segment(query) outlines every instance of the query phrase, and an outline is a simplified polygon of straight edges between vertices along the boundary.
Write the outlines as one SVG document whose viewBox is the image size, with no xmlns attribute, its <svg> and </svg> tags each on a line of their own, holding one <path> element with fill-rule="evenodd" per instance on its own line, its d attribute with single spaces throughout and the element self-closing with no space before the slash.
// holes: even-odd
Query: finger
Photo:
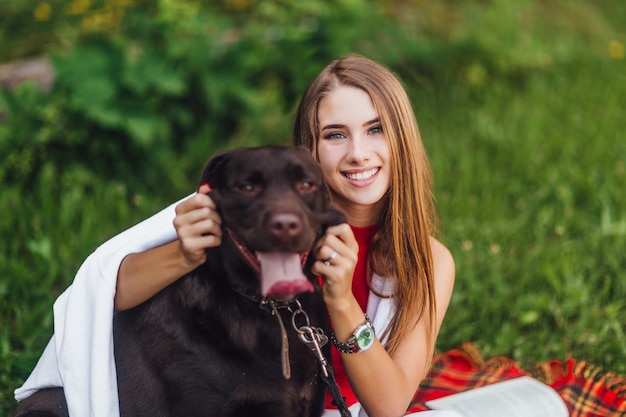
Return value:
<svg viewBox="0 0 626 417">
<path fill-rule="evenodd" d="M 198 189 L 198 193 L 203 194 L 207 194 L 211 189 L 210 185 L 207 183 L 205 183 L 201 185 L 200 186 Z"/>
<path fill-rule="evenodd" d="M 219 246 L 221 243 L 221 236 L 211 235 L 202 236 L 185 239 L 184 241 L 181 241 L 181 245 L 185 254 L 187 255 L 194 256 L 198 254 L 204 254 L 206 248 Z"/>
<path fill-rule="evenodd" d="M 337 237 L 332 235 L 328 235 L 323 238 L 323 242 L 318 247 L 316 253 L 316 259 L 323 261 L 327 260 L 332 257 L 331 261 L 336 264 L 338 258 L 343 258 L 356 261 L 358 253 L 358 245 L 355 247 L 350 247 Z M 332 254 L 336 251 L 336 255 Z"/>
<path fill-rule="evenodd" d="M 201 219 L 203 220 L 193 223 L 187 223 L 183 222 L 175 225 L 177 233 L 180 239 L 187 239 L 210 235 L 213 235 L 221 238 L 222 234 L 222 230 L 220 224 L 213 219 Z"/>
<path fill-rule="evenodd" d="M 180 237 L 179 239 L 181 251 L 184 257 L 191 263 L 196 263 L 204 260 L 206 255 L 205 250 L 208 248 L 219 246 L 222 240 L 221 232 L 214 234 L 202 234 L 204 235 L 193 234 L 186 236 Z"/>
<path fill-rule="evenodd" d="M 346 223 L 342 223 L 342 224 L 331 226 L 327 228 L 326 233 L 327 237 L 329 235 L 337 237 L 338 239 L 346 245 L 351 248 L 358 248 L 358 244 L 350 226 Z"/>
<path fill-rule="evenodd" d="M 204 236 L 210 234 L 218 237 L 222 237 L 221 219 L 217 218 L 208 218 L 201 221 L 195 223 L 191 226 L 193 227 L 192 232 L 196 235 L 200 235 Z"/>
<path fill-rule="evenodd" d="M 196 194 L 181 202 L 181 203 L 176 206 L 175 210 L 176 214 L 182 214 L 201 208 L 205 207 L 214 210 L 217 208 L 214 202 L 208 195 L 204 194 Z"/>
<path fill-rule="evenodd" d="M 180 221 L 187 224 L 193 224 L 209 220 L 213 222 L 217 225 L 221 225 L 222 221 L 221 217 L 217 211 L 208 207 L 202 207 L 180 215 Z"/>
<path fill-rule="evenodd" d="M 352 277 L 354 273 L 354 264 L 339 255 L 327 265 L 322 261 L 315 262 L 311 270 L 314 274 L 322 276 L 323 280 L 323 292 L 326 301 L 349 296 L 351 294 L 352 282 Z"/>
<path fill-rule="evenodd" d="M 179 213 L 174 217 L 173 223 L 178 232 L 186 228 L 186 227 L 202 223 L 202 226 L 208 229 L 216 228 L 220 228 L 222 223 L 221 216 L 214 210 L 207 207 L 202 207 L 191 211 L 183 213 Z M 209 229 L 204 232 L 210 231 Z"/>
<path fill-rule="evenodd" d="M 336 250 L 332 250 L 322 261 L 324 264 L 328 266 L 332 264 L 331 263 L 339 254 Z"/>
<path fill-rule="evenodd" d="M 340 277 L 349 275 L 351 277 L 356 264 L 357 254 L 350 253 L 348 250 L 345 255 L 339 250 L 332 249 L 324 246 L 316 257 L 316 260 L 313 265 L 315 272 L 327 276 L 336 276 Z M 335 278 L 331 278 L 333 281 Z"/>
</svg>

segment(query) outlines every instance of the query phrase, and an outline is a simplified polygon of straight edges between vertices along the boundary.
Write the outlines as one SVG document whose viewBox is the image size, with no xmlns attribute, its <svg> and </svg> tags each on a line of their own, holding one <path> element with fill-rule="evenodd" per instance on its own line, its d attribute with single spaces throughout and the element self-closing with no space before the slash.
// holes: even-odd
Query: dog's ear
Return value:
<svg viewBox="0 0 626 417">
<path fill-rule="evenodd" d="M 326 219 L 325 226 L 328 227 L 348 222 L 347 221 L 346 213 L 341 210 L 333 205 L 330 205 L 326 213 Z"/>
<path fill-rule="evenodd" d="M 323 215 L 324 220 L 322 222 L 324 230 L 329 227 L 347 222 L 347 217 L 344 211 L 340 209 L 332 203 L 332 195 L 329 186 L 324 180 L 322 184 L 324 192 L 324 196 L 326 209 Z"/>
<path fill-rule="evenodd" d="M 224 166 L 228 160 L 231 154 L 231 151 L 226 151 L 217 154 L 211 157 L 206 164 L 201 175 L 199 185 L 205 184 L 207 183 L 213 188 L 216 184 L 222 177 L 221 173 Z"/>
<path fill-rule="evenodd" d="M 328 208 L 325 214 L 326 219 L 323 223 L 325 228 L 328 227 L 348 222 L 347 221 L 347 217 L 344 211 L 338 208 L 332 204 L 332 195 L 329 187 L 327 183 L 323 180 L 323 187 L 325 194 L 326 203 Z"/>
<path fill-rule="evenodd" d="M 234 151 L 224 151 L 211 157 L 206 164 L 201 175 L 200 181 L 199 185 L 208 184 L 211 189 L 208 194 L 218 206 L 218 211 L 221 198 L 221 194 L 220 190 L 223 190 L 225 178 L 223 174 L 226 165 Z"/>
</svg>

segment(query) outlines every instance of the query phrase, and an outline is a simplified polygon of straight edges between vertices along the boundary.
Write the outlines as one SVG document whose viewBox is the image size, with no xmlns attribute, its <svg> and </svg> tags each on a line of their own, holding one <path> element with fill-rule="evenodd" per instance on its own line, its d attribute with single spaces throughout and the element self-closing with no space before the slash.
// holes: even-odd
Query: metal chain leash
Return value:
<svg viewBox="0 0 626 417">
<path fill-rule="evenodd" d="M 341 417 L 352 417 L 347 405 L 345 399 L 342 395 L 334 376 L 334 372 L 332 367 L 325 358 L 321 349 L 329 341 L 322 328 L 311 326 L 308 314 L 303 310 L 299 301 L 296 301 L 298 308 L 292 312 L 292 325 L 298 334 L 301 341 L 311 348 L 319 363 L 322 375 L 321 376 L 322 380 L 326 383 L 336 406 L 338 407 Z M 296 323 L 298 316 L 302 316 L 305 324 L 300 326 Z"/>
</svg>

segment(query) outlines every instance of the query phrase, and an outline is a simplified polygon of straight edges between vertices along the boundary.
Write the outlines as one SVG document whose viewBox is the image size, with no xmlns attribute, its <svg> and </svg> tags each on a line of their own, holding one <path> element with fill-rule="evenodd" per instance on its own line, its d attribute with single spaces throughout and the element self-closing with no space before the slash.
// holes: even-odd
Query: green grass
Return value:
<svg viewBox="0 0 626 417">
<path fill-rule="evenodd" d="M 446 84 L 433 85 L 406 77 L 422 133 L 433 164 L 442 241 L 451 249 L 456 261 L 457 275 L 455 292 L 438 341 L 440 351 L 467 341 L 475 342 L 486 356 L 507 355 L 527 365 L 549 359 L 575 357 L 626 377 L 626 116 L 626 59 L 611 59 L 605 51 L 613 38 L 625 43 L 624 33 L 586 33 L 590 52 L 559 55 L 576 59 L 543 60 L 543 52 L 533 55 L 541 37 L 535 34 L 533 49 L 523 51 L 537 62 L 550 64 L 525 69 L 523 76 L 508 74 L 496 78 L 479 66 L 468 67 L 468 80 L 452 79 Z M 129 188 L 126 184 L 97 177 L 83 167 L 57 172 L 50 165 L 36 182 L 27 185 L 11 182 L 1 184 L 0 201 L 0 397 L 0 415 L 6 415 L 15 406 L 11 393 L 28 375 L 52 333 L 52 303 L 69 284 L 81 263 L 101 242 L 191 191 L 197 178 L 189 178 L 189 187 L 177 189 Z M 615 1 L 605 18 L 616 27 L 626 20 L 625 9 Z M 562 51 L 573 46 L 566 33 L 555 36 L 550 32 L 542 39 L 556 39 L 553 50 Z M 498 18 L 490 21 L 497 30 Z M 566 29 L 579 34 L 577 27 Z"/>
<path fill-rule="evenodd" d="M 22 383 L 33 367 L 52 333 L 52 305 L 57 296 L 68 286 L 81 263 L 99 244 L 116 233 L 151 214 L 165 203 L 163 196 L 156 201 L 145 196 L 128 193 L 123 185 L 104 182 L 90 189 L 85 183 L 98 183 L 85 172 L 85 178 L 79 178 L 79 172 L 73 171 L 73 178 L 58 178 L 53 172 L 49 172 L 34 189 L 26 189 L 6 184 L 0 194 L 0 206 L 5 215 L 0 217 L 0 229 L 3 237 L 0 241 L 0 357 L 0 415 L 9 415 L 9 410 L 14 409 L 13 390 Z"/>
<path fill-rule="evenodd" d="M 421 107 L 421 128 L 433 159 L 441 221 L 442 238 L 454 253 L 457 266 L 456 290 L 439 340 L 440 349 L 445 349 L 468 340 L 475 341 L 487 356 L 503 354 L 527 364 L 552 358 L 563 359 L 570 356 L 585 360 L 626 376 L 626 337 L 625 333 L 626 299 L 626 118 L 622 115 L 626 98 L 624 63 L 607 60 L 554 69 L 551 73 L 536 73 L 520 88 L 491 88 L 478 98 L 468 99 L 459 92 L 457 101 L 438 98 Z"/>
</svg>

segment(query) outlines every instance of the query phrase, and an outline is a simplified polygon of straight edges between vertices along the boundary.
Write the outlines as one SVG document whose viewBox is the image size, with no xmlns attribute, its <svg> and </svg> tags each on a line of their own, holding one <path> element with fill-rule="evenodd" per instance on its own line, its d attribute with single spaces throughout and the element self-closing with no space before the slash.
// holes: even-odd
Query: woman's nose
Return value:
<svg viewBox="0 0 626 417">
<path fill-rule="evenodd" d="M 367 140 L 360 136 L 354 136 L 349 142 L 347 155 L 346 156 L 347 159 L 351 164 L 360 165 L 366 162 L 370 159 L 370 150 L 367 144 Z"/>
</svg>

